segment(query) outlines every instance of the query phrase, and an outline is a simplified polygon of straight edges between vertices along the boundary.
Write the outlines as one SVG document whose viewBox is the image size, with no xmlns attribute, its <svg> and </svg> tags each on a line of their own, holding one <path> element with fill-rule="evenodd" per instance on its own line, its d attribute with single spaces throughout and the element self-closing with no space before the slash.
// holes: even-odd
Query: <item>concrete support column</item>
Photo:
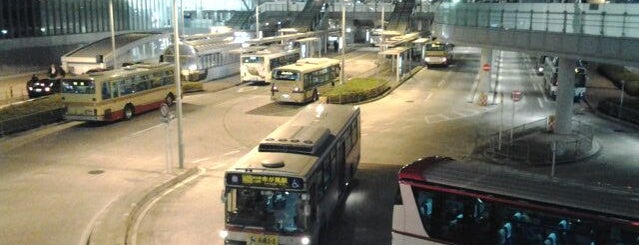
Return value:
<svg viewBox="0 0 639 245">
<path fill-rule="evenodd" d="M 492 71 L 492 63 L 493 50 L 488 48 L 481 48 L 480 67 L 480 79 L 478 88 L 480 93 L 479 100 L 478 104 L 483 105 L 487 105 L 487 97 L 489 93 L 490 89 L 490 83 Z M 491 68 L 489 71 L 484 71 L 483 66 L 487 63 Z"/>
<path fill-rule="evenodd" d="M 575 88 L 574 83 L 576 60 L 573 59 L 559 58 L 558 77 L 558 83 L 556 115 L 555 130 L 553 131 L 557 134 L 571 134 L 572 107 L 574 99 L 574 92 Z"/>
</svg>

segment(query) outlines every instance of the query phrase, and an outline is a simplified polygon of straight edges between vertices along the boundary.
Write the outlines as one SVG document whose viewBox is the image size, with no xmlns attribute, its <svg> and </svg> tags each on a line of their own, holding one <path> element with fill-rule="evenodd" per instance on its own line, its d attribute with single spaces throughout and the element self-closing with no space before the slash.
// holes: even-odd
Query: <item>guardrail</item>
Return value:
<svg viewBox="0 0 639 245">
<path fill-rule="evenodd" d="M 489 156 L 495 159 L 507 159 L 531 165 L 547 164 L 551 163 L 554 153 L 556 162 L 564 162 L 578 159 L 585 156 L 592 148 L 593 136 L 593 132 L 591 127 L 573 119 L 572 132 L 572 136 L 558 136 L 561 138 L 552 139 L 553 135 L 547 129 L 547 119 L 542 119 L 512 128 L 512 142 L 511 139 L 511 129 L 503 130 L 500 136 L 499 132 L 487 135 L 479 136 L 479 143 L 485 145 L 486 149 L 485 153 Z M 550 134 L 541 136 L 551 140 L 533 141 L 524 138 L 534 134 Z M 501 144 L 499 142 L 501 135 Z"/>
<path fill-rule="evenodd" d="M 510 4 L 470 3 L 459 4 L 451 3 L 443 3 L 437 8 L 435 23 L 461 26 L 536 31 L 583 34 L 611 37 L 626 37 L 639 38 L 639 9 L 636 4 L 596 4 L 576 3 L 572 4 L 556 3 L 532 3 Z"/>
<path fill-rule="evenodd" d="M 634 124 L 639 125 L 639 110 L 634 109 L 627 106 L 625 107 L 620 106 L 620 104 L 609 101 L 603 101 L 599 102 L 596 109 L 612 117 L 615 117 L 621 120 L 630 122 Z"/>
</svg>

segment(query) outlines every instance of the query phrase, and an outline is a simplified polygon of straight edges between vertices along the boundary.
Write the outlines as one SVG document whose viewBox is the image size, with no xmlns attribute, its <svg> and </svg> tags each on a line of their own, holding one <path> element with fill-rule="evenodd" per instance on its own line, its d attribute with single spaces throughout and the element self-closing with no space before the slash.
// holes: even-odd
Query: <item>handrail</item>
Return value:
<svg viewBox="0 0 639 245">
<path fill-rule="evenodd" d="M 639 38 L 639 9 L 636 4 L 631 5 L 625 4 L 610 4 L 554 3 L 491 4 L 487 3 L 442 3 L 437 9 L 435 16 L 435 23 L 440 24 L 499 29 L 553 32 L 576 34 L 583 34 L 599 36 L 614 37 Z"/>
</svg>

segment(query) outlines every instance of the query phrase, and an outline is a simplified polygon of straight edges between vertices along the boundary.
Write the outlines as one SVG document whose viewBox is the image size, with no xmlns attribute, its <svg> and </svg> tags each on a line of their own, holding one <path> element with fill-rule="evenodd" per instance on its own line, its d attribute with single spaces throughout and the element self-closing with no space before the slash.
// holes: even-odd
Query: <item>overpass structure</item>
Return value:
<svg viewBox="0 0 639 245">
<path fill-rule="evenodd" d="M 481 64 L 487 68 L 480 71 L 480 101 L 485 101 L 485 95 L 490 89 L 490 68 L 492 61 L 492 49 L 511 50 L 559 57 L 558 73 L 559 77 L 556 114 L 555 133 L 562 134 L 570 134 L 574 91 L 574 70 L 577 59 L 589 61 L 626 66 L 639 66 L 639 8 L 634 4 L 604 4 L 570 3 L 518 3 L 502 4 L 480 3 L 449 3 L 441 3 L 436 12 L 434 24 L 435 34 L 443 39 L 457 43 L 482 47 Z"/>
</svg>

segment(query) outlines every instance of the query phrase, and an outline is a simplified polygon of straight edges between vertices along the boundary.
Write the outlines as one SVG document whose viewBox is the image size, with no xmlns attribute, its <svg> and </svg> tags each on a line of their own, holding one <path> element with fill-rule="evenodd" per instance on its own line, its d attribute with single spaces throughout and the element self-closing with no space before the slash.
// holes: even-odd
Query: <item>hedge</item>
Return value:
<svg viewBox="0 0 639 245">
<path fill-rule="evenodd" d="M 345 83 L 337 86 L 332 89 L 325 94 L 328 103 L 336 103 L 338 104 L 358 102 L 373 98 L 381 94 L 389 88 L 387 80 L 376 78 L 353 78 Z"/>
</svg>

